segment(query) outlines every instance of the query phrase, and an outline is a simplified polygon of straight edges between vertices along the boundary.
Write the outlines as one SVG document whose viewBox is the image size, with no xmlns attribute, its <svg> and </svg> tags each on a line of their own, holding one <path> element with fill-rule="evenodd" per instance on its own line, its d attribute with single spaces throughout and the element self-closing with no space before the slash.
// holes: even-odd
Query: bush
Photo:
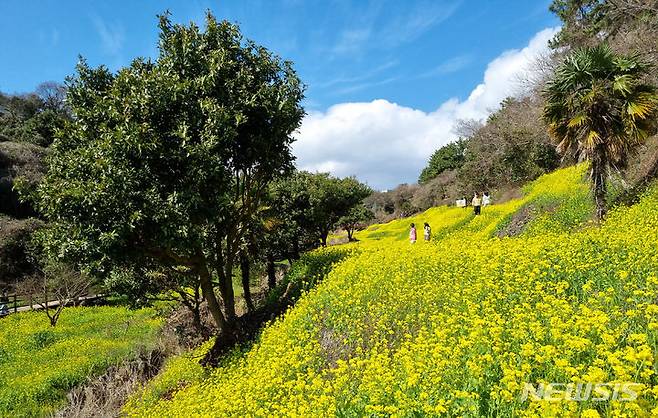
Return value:
<svg viewBox="0 0 658 418">
<path fill-rule="evenodd" d="M 16 282 L 24 277 L 34 273 L 34 265 L 30 261 L 28 256 L 30 251 L 29 247 L 32 239 L 32 235 L 43 226 L 43 222 L 36 219 L 31 219 L 19 220 L 0 215 L 0 289 Z"/>
</svg>

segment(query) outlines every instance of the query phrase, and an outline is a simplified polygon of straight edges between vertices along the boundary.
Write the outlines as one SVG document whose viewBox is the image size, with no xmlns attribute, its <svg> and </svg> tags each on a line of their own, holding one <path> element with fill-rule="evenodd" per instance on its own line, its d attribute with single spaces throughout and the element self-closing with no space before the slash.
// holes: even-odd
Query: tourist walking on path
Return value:
<svg viewBox="0 0 658 418">
<path fill-rule="evenodd" d="M 413 244 L 415 243 L 417 239 L 417 235 L 415 225 L 416 224 L 412 223 L 410 229 L 409 238 L 411 243 Z"/>
<path fill-rule="evenodd" d="M 491 200 L 488 192 L 484 192 L 482 199 L 482 206 L 485 207 L 491 204 Z"/>
<path fill-rule="evenodd" d="M 472 205 L 474 209 L 474 214 L 476 215 L 480 215 L 481 211 L 481 200 L 477 192 L 475 192 L 472 201 Z"/>
<path fill-rule="evenodd" d="M 431 229 L 430 225 L 426 222 L 424 224 L 424 240 L 428 242 L 431 238 Z"/>
</svg>

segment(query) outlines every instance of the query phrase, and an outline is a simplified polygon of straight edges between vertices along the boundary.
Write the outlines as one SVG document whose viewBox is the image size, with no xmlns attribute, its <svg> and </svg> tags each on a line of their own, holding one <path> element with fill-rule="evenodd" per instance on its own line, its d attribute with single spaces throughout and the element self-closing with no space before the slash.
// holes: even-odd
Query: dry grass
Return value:
<svg viewBox="0 0 658 418">
<path fill-rule="evenodd" d="M 165 361 L 168 357 L 178 355 L 197 342 L 185 338 L 191 333 L 181 332 L 180 328 L 191 329 L 191 315 L 185 316 L 186 309 L 181 308 L 173 313 L 168 319 L 162 330 L 155 347 L 149 351 L 143 351 L 120 364 L 112 367 L 103 375 L 89 379 L 83 384 L 73 390 L 67 395 L 68 405 L 53 415 L 54 417 L 79 418 L 106 417 L 115 417 L 120 415 L 121 409 L 131 394 L 141 387 L 146 382 L 157 375 Z"/>
<path fill-rule="evenodd" d="M 54 414 L 55 417 L 85 418 L 90 417 L 114 417 L 119 415 L 121 408 L 131 394 L 146 381 L 156 375 L 163 363 L 166 354 L 158 349 L 143 354 L 134 359 L 113 367 L 100 377 L 91 379 L 85 384 L 68 393 L 68 406 Z"/>
</svg>

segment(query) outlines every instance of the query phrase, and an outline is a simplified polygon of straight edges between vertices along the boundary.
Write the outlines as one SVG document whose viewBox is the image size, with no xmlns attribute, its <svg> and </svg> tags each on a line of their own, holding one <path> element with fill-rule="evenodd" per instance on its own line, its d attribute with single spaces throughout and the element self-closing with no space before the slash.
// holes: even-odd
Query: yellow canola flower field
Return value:
<svg viewBox="0 0 658 418">
<path fill-rule="evenodd" d="M 301 298 L 295 307 L 266 329 L 251 349 L 233 356 L 204 379 L 184 387 L 159 402 L 131 402 L 124 412 L 130 416 L 312 417 L 521 416 L 645 417 L 658 415 L 658 379 L 656 375 L 658 311 L 658 188 L 654 188 L 635 206 L 613 210 L 603 226 L 583 224 L 591 212 L 582 166 L 555 172 L 529 185 L 523 198 L 485 209 L 482 216 L 474 219 L 469 210 L 439 207 L 414 218 L 417 224 L 429 219 L 438 238 L 430 243 L 408 244 L 406 233 L 410 218 L 361 231 L 354 254 L 338 263 L 323 282 Z M 590 397 L 584 401 L 522 399 L 525 384 L 609 383 L 632 382 L 638 399 L 597 401 Z M 519 236 L 501 239 L 493 236 L 520 208 L 529 206 L 552 209 L 533 218 Z"/>
</svg>

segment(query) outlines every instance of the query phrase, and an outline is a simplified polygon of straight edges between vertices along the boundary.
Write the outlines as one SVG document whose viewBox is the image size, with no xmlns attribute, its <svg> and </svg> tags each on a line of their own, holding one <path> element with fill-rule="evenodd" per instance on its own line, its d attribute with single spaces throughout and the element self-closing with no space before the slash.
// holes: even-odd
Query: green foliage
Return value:
<svg viewBox="0 0 658 418">
<path fill-rule="evenodd" d="M 367 208 L 362 204 L 358 204 L 351 209 L 346 215 L 341 217 L 337 222 L 338 225 L 348 233 L 348 240 L 352 241 L 354 230 L 360 227 L 364 227 L 366 223 L 374 219 L 374 215 L 372 211 Z"/>
<path fill-rule="evenodd" d="M 308 187 L 309 176 L 305 173 L 295 172 L 273 183 L 267 201 L 269 208 L 268 215 L 264 227 L 262 245 L 270 257 L 275 260 L 299 258 L 300 252 L 316 247 L 318 240 L 315 232 L 307 229 L 308 224 L 307 220 L 310 209 L 310 199 Z"/>
<path fill-rule="evenodd" d="M 372 193 L 370 188 L 353 177 L 336 178 L 326 173 L 318 173 L 298 172 L 283 181 L 277 186 L 277 192 L 282 198 L 282 204 L 286 207 L 289 218 L 301 229 L 311 232 L 313 241 L 326 245 L 327 236 L 338 222 L 340 218 L 348 214 L 351 209 Z"/>
<path fill-rule="evenodd" d="M 155 263 L 163 268 L 181 266 L 202 277 L 212 314 L 221 329 L 233 318 L 232 270 L 244 229 L 258 210 L 268 183 L 292 167 L 290 144 L 304 114 L 300 104 L 304 88 L 290 64 L 251 41 L 244 41 L 237 25 L 218 21 L 208 13 L 204 32 L 194 24 L 187 26 L 173 24 L 167 15 L 160 18 L 159 54 L 156 60 L 137 59 L 114 75 L 104 67 L 90 68 L 83 60 L 77 65 L 77 75 L 68 79 L 68 102 L 75 117 L 65 128 L 54 145 L 47 174 L 39 189 L 39 208 L 51 222 L 43 240 L 50 255 L 78 262 L 94 272 L 105 276 L 114 269 L 133 269 L 139 272 Z M 223 320 L 211 286 L 210 271 L 217 273 L 228 319 Z"/>
<path fill-rule="evenodd" d="M 563 23 L 560 31 L 551 43 L 552 47 L 557 48 L 564 47 L 577 48 L 595 45 L 602 41 L 613 42 L 624 50 L 641 50 L 650 53 L 657 37 L 656 26 L 658 19 L 658 8 L 655 1 L 639 0 L 554 0 L 549 8 Z M 640 38 L 635 42 L 630 38 Z"/>
<path fill-rule="evenodd" d="M 45 171 L 44 160 L 48 150 L 40 146 L 28 143 L 8 142 L 0 142 L 0 213 L 6 214 L 15 218 L 24 218 L 36 216 L 36 212 L 30 198 L 42 178 Z M 16 191 L 19 187 L 22 191 L 21 195 Z"/>
<path fill-rule="evenodd" d="M 310 209 L 307 213 L 307 225 L 316 230 L 323 245 L 326 245 L 326 240 L 329 233 L 333 228 L 341 217 L 345 215 L 365 198 L 373 192 L 367 185 L 360 183 L 355 177 L 349 177 L 341 179 L 334 178 L 324 172 L 319 174 L 309 175 L 309 197 Z"/>
<path fill-rule="evenodd" d="M 31 243 L 32 235 L 38 230 L 43 227 L 43 222 L 35 219 L 31 219 L 19 220 L 0 215 L 0 289 L 5 285 L 12 284 L 22 278 L 35 272 L 35 265 L 30 260 Z"/>
<path fill-rule="evenodd" d="M 645 139 L 655 131 L 655 115 L 658 111 L 658 95 L 654 86 L 643 83 L 642 79 L 650 67 L 636 55 L 616 55 L 606 44 L 595 47 L 579 49 L 566 58 L 544 90 L 546 102 L 543 116 L 553 137 L 558 145 L 558 150 L 565 154 L 592 161 L 592 182 L 598 217 L 602 218 L 605 213 L 606 178 L 612 169 L 624 168 L 633 152 Z"/>
<path fill-rule="evenodd" d="M 131 311 L 122 307 L 91 307 L 87 308 L 70 308 L 63 311 L 58 326 L 52 329 L 44 315 L 38 312 L 12 314 L 0 321 L 0 416 L 45 416 L 54 412 L 65 404 L 67 391 L 86 381 L 88 377 L 100 374 L 108 367 L 138 354 L 140 350 L 153 348 L 162 321 L 155 317 L 152 310 Z"/>
<path fill-rule="evenodd" d="M 53 143 L 56 130 L 61 128 L 70 117 L 63 105 L 63 93 L 58 96 L 50 94 L 46 97 L 35 93 L 23 95 L 15 95 L 11 96 L 0 93 L 0 142 L 8 141 L 31 144 L 46 147 Z M 63 91 L 63 87 L 52 82 L 52 89 L 59 89 Z"/>
<path fill-rule="evenodd" d="M 435 151 L 430 158 L 428 165 L 424 168 L 419 177 L 419 183 L 423 184 L 436 177 L 447 170 L 452 170 L 460 168 L 465 163 L 465 152 L 467 147 L 468 141 L 462 138 L 448 144 Z"/>
<path fill-rule="evenodd" d="M 607 26 L 606 21 L 607 12 L 610 6 L 608 0 L 554 0 L 548 8 L 565 24 L 552 43 L 555 48 L 567 45 L 581 45 L 588 38 L 592 36 L 597 35 Z"/>
</svg>

